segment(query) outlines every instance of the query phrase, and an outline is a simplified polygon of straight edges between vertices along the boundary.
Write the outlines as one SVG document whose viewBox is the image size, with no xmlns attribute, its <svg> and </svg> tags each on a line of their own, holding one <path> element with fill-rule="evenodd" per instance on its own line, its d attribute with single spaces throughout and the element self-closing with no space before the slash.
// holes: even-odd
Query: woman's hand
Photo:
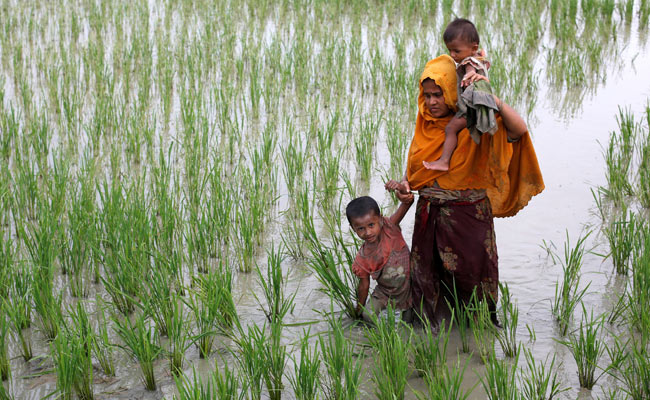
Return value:
<svg viewBox="0 0 650 400">
<path fill-rule="evenodd" d="M 513 141 L 516 141 L 527 132 L 527 126 L 524 120 L 515 110 L 505 103 L 495 95 L 493 96 L 500 114 L 509 139 Z"/>
</svg>

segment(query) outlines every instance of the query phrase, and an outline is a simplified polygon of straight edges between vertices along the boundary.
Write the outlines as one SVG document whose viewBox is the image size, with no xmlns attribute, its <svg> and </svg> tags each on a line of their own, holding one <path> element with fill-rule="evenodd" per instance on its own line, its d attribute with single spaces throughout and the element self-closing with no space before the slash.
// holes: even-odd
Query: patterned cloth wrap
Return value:
<svg viewBox="0 0 650 400">
<path fill-rule="evenodd" d="M 492 90 L 490 84 L 486 81 L 480 80 L 471 84 L 465 88 L 461 87 L 462 80 L 465 74 L 466 66 L 471 65 L 477 73 L 486 77 L 490 65 L 489 61 L 482 56 L 476 55 L 477 56 L 467 57 L 459 63 L 456 70 L 458 78 L 457 81 L 458 99 L 457 104 L 458 110 L 455 117 L 464 117 L 467 121 L 467 128 L 473 140 L 479 145 L 482 134 L 487 133 L 493 135 L 497 130 L 497 125 L 495 114 L 498 110 L 497 105 L 492 95 Z"/>
<path fill-rule="evenodd" d="M 414 302 L 422 316 L 427 318 L 434 324 L 440 316 L 441 307 L 445 307 L 447 301 L 453 304 L 452 293 L 456 293 L 462 303 L 467 303 L 475 290 L 479 299 L 486 299 L 491 310 L 495 309 L 498 293 L 498 259 L 491 206 L 485 190 L 444 190 L 435 185 L 420 189 L 416 212 L 411 254 L 412 284 Z"/>
</svg>

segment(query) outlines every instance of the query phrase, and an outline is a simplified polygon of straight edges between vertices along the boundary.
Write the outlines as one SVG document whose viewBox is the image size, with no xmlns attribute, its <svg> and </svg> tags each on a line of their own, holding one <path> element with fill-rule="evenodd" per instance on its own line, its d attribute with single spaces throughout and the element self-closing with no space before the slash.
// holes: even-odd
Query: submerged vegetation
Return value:
<svg viewBox="0 0 650 400">
<path fill-rule="evenodd" d="M 608 64 L 618 69 L 633 26 L 647 36 L 649 1 L 461 1 L 283 1 L 158 2 L 77 0 L 48 2 L 1 1 L 0 21 L 0 273 L 0 399 L 34 389 L 34 396 L 91 399 L 138 368 L 144 388 L 151 391 L 175 384 L 177 398 L 318 398 L 356 399 L 374 392 L 380 399 L 409 397 L 411 373 L 421 374 L 430 398 L 467 398 L 474 388 L 463 386 L 471 357 L 484 360 L 488 373 L 483 385 L 504 388 L 516 381 L 516 361 L 521 360 L 517 332 L 519 309 L 507 286 L 502 287 L 498 315 L 503 328 L 493 328 L 485 301 L 463 306 L 458 298 L 448 323 L 420 330 L 396 321 L 391 311 L 365 330 L 368 346 L 347 327 L 356 318 L 356 277 L 349 268 L 359 244 L 348 229 L 342 210 L 349 197 L 369 192 L 382 177 L 401 177 L 417 110 L 416 80 L 427 59 L 447 51 L 440 37 L 445 25 L 458 14 L 476 21 L 492 63 L 489 77 L 496 93 L 531 118 L 542 94 L 555 98 L 556 113 L 573 115 L 608 75 Z M 625 109 L 618 116 L 620 128 L 604 148 L 608 183 L 594 193 L 603 206 L 603 231 L 616 272 L 628 278 L 618 321 L 633 328 L 634 336 L 617 338 L 618 347 L 606 348 L 613 365 L 608 371 L 631 399 L 647 398 L 650 285 L 650 248 L 647 213 L 650 202 L 650 107 L 641 120 Z M 552 311 L 561 329 L 572 340 L 574 312 L 588 287 L 579 285 L 584 235 L 575 248 L 568 245 Z M 529 375 L 517 386 L 529 398 L 553 397 L 560 391 L 554 358 L 540 365 L 526 352 Z M 292 313 L 322 307 L 296 280 L 313 279 L 335 308 L 313 318 L 328 319 L 327 329 Z M 57 375 L 37 388 L 30 386 L 38 364 L 39 374 Z M 457 332 L 464 355 L 446 360 Z M 196 370 L 200 358 L 216 367 L 207 376 Z M 249 303 L 252 289 L 262 314 Z M 368 390 L 369 381 L 392 383 Z M 489 396 L 516 396 L 510 392 L 494 392 Z M 375 365 L 367 369 L 364 357 L 371 357 Z M 310 334 L 295 334 L 309 324 Z M 495 339 L 506 359 L 498 358 Z"/>
</svg>

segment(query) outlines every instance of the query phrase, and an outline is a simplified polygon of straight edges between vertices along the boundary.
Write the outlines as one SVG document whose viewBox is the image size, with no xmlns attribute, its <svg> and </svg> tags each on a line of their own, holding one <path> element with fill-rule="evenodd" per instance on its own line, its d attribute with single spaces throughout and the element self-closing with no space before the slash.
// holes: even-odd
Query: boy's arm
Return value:
<svg viewBox="0 0 650 400">
<path fill-rule="evenodd" d="M 394 192 L 400 201 L 400 205 L 393 215 L 389 217 L 390 222 L 396 225 L 400 225 L 399 224 L 406 214 L 411 206 L 414 200 L 414 196 L 412 193 L 404 194 L 398 191 Z"/>
<path fill-rule="evenodd" d="M 356 314 L 361 315 L 362 308 L 366 303 L 367 298 L 370 284 L 370 280 L 369 276 L 364 278 L 360 278 L 359 283 L 357 290 L 357 301 Z"/>
</svg>

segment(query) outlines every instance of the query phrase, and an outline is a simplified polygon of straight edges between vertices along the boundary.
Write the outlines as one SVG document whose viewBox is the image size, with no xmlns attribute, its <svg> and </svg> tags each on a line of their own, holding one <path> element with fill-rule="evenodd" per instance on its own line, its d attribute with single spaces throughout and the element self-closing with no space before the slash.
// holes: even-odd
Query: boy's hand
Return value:
<svg viewBox="0 0 650 400">
<path fill-rule="evenodd" d="M 400 193 L 405 195 L 409 193 L 410 192 L 407 187 L 404 186 L 404 184 L 391 179 L 392 180 L 387 181 L 385 185 L 385 189 L 392 192 L 392 191 L 396 191 L 398 194 L 398 199 Z"/>
<path fill-rule="evenodd" d="M 402 193 L 401 191 L 397 191 L 395 192 L 397 199 L 402 203 L 408 204 L 412 204 L 414 200 L 414 195 L 411 193 Z"/>
</svg>

